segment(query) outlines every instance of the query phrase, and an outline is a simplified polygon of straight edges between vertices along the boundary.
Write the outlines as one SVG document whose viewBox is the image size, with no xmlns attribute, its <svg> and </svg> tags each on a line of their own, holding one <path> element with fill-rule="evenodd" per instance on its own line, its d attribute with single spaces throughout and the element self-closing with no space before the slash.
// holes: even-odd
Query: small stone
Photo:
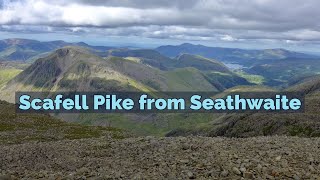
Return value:
<svg viewBox="0 0 320 180">
<path fill-rule="evenodd" d="M 186 144 L 182 144 L 181 148 L 182 150 L 186 150 L 190 149 L 190 145 Z"/>
<path fill-rule="evenodd" d="M 76 174 L 79 175 L 83 175 L 87 173 L 88 171 L 89 173 L 89 169 L 85 167 L 83 167 L 79 169 L 78 170 Z"/>
<path fill-rule="evenodd" d="M 246 172 L 246 168 L 245 167 L 241 167 L 240 170 L 242 173 Z"/>
<path fill-rule="evenodd" d="M 244 172 L 243 177 L 247 179 L 253 179 L 254 177 L 252 173 L 250 172 Z"/>
<path fill-rule="evenodd" d="M 261 172 L 263 167 L 261 166 L 263 165 L 259 164 L 257 166 L 258 171 Z"/>
<path fill-rule="evenodd" d="M 298 175 L 294 175 L 293 178 L 295 180 L 300 180 L 300 177 Z"/>
<path fill-rule="evenodd" d="M 281 162 L 281 166 L 284 168 L 287 168 L 288 166 L 288 161 L 285 159 L 284 158 Z"/>
<path fill-rule="evenodd" d="M 11 162 L 13 159 L 13 157 L 11 156 L 7 156 L 7 161 Z"/>
<path fill-rule="evenodd" d="M 280 161 L 281 160 L 281 156 L 277 156 L 275 159 L 276 161 Z"/>
<path fill-rule="evenodd" d="M 279 176 L 279 172 L 278 171 L 273 169 L 271 172 L 271 175 L 275 177 L 278 176 Z"/>
<path fill-rule="evenodd" d="M 220 175 L 222 177 L 227 177 L 229 174 L 230 173 L 226 170 L 223 170 Z"/>
<path fill-rule="evenodd" d="M 304 175 L 305 177 L 306 178 L 311 179 L 311 174 L 312 173 L 308 172 Z"/>
<path fill-rule="evenodd" d="M 272 176 L 267 174 L 265 177 L 267 177 L 264 179 L 270 179 L 271 180 L 276 179 Z"/>
<path fill-rule="evenodd" d="M 261 161 L 259 159 L 255 158 L 251 160 L 251 161 L 255 163 L 259 163 Z"/>
<path fill-rule="evenodd" d="M 189 160 L 185 159 L 180 160 L 180 163 L 184 163 L 185 164 L 189 163 Z"/>
<path fill-rule="evenodd" d="M 187 173 L 188 178 L 193 179 L 195 178 L 193 173 L 189 171 Z"/>
<path fill-rule="evenodd" d="M 233 167 L 232 170 L 233 173 L 239 175 L 241 174 L 241 172 L 237 167 Z"/>
<path fill-rule="evenodd" d="M 310 166 L 308 167 L 310 172 L 314 172 L 315 170 L 315 169 L 312 165 L 308 165 Z"/>
<path fill-rule="evenodd" d="M 309 157 L 308 159 L 309 163 L 313 163 L 314 162 L 314 158 L 313 157 Z"/>
</svg>

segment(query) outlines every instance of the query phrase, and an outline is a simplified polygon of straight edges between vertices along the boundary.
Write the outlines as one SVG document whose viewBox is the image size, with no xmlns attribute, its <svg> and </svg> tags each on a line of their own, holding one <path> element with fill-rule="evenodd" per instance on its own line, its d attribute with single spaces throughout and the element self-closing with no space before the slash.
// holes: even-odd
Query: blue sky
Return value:
<svg viewBox="0 0 320 180">
<path fill-rule="evenodd" d="M 0 0 L 0 39 L 11 38 L 27 38 L 45 41 L 54 40 L 63 40 L 71 42 L 83 41 L 94 45 L 153 47 L 166 44 L 180 44 L 186 42 L 203 45 L 257 49 L 266 48 L 283 48 L 301 51 L 318 51 L 320 42 L 320 12 L 318 8 L 320 4 L 318 0 L 212 0 L 191 0 L 187 1 L 179 0 L 124 0 L 120 1 L 116 0 L 58 0 L 54 1 L 46 0 Z"/>
</svg>

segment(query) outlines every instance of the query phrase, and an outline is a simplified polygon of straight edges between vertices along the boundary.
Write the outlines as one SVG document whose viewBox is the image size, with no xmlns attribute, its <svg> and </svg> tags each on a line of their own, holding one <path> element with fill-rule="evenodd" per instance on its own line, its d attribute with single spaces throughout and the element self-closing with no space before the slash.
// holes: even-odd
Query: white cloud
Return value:
<svg viewBox="0 0 320 180">
<path fill-rule="evenodd" d="M 224 41 L 235 41 L 238 40 L 229 35 L 223 35 L 220 39 Z"/>
<path fill-rule="evenodd" d="M 94 0 L 90 1 L 82 0 L 59 0 L 55 1 L 49 0 L 2 0 L 2 6 L 0 6 L 0 23 L 2 30 L 11 31 L 48 31 L 52 32 L 57 31 L 63 31 L 77 33 L 86 33 L 91 32 L 106 35 L 124 36 L 128 35 L 158 38 L 167 38 L 208 40 L 218 40 L 230 42 L 245 39 L 249 40 L 254 39 L 265 39 L 299 41 L 320 41 L 320 12 L 318 8 L 320 5 L 320 1 L 316 0 L 245 0 L 200 0 L 202 1 L 191 0 L 187 2 L 182 0 L 165 0 L 161 1 L 155 0 L 127 0 L 123 1 L 115 0 Z"/>
</svg>

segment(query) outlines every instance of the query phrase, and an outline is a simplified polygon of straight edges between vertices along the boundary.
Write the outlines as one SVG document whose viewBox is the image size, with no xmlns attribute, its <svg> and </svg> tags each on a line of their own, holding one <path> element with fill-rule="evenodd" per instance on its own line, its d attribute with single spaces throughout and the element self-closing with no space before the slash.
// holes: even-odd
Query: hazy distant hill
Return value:
<svg viewBox="0 0 320 180">
<path fill-rule="evenodd" d="M 189 54 L 182 54 L 174 58 L 169 58 L 160 54 L 160 53 L 154 50 L 146 49 L 133 50 L 127 49 L 112 49 L 114 50 L 109 50 L 109 56 L 126 57 L 133 57 L 138 58 L 141 63 L 147 64 L 154 67 L 165 70 L 177 68 L 192 67 L 193 67 L 200 70 L 207 70 L 223 72 L 230 72 L 227 67 L 220 62 L 217 61 L 212 59 L 208 59 L 200 56 Z"/>
<path fill-rule="evenodd" d="M 198 55 L 203 56 L 209 58 L 213 58 L 225 62 L 230 62 L 239 64 L 247 66 L 257 63 L 260 61 L 264 62 L 268 60 L 283 59 L 291 57 L 302 58 L 313 58 L 317 56 L 296 52 L 290 51 L 283 49 L 275 49 L 255 50 L 251 50 L 232 48 L 213 47 L 209 47 L 201 45 L 195 45 L 186 43 L 179 45 L 175 46 L 171 45 L 163 46 L 156 48 L 157 51 L 166 56 L 171 57 L 175 57 L 181 54 L 185 53 Z"/>
<path fill-rule="evenodd" d="M 109 50 L 107 55 L 109 56 L 113 56 L 127 58 L 137 61 L 144 64 L 147 64 L 154 67 L 158 68 L 162 70 L 168 70 L 174 63 L 171 59 L 167 57 L 162 55 L 158 52 L 154 50 L 148 49 L 139 49 L 135 50 L 125 49 L 112 49 L 110 50 Z"/>
<path fill-rule="evenodd" d="M 21 61 L 36 60 L 37 58 L 46 56 L 49 52 L 62 47 L 71 45 L 84 47 L 92 50 L 93 51 L 97 51 L 97 53 L 100 51 L 106 51 L 111 48 L 110 47 L 98 46 L 91 46 L 87 44 L 82 42 L 78 43 L 69 43 L 62 41 L 57 41 L 41 42 L 36 40 L 22 39 L 14 38 L 16 39 L 10 39 L 0 40 L 0 61 L 7 60 L 5 61 L 12 60 L 17 60 Z"/>
<path fill-rule="evenodd" d="M 295 81 L 295 79 L 300 79 L 304 77 L 307 77 L 311 75 L 315 75 L 320 73 L 320 58 L 316 59 L 312 58 L 313 59 L 299 58 L 285 58 L 287 59 L 276 60 L 270 61 L 267 63 L 256 65 L 248 69 L 245 69 L 245 71 L 251 74 L 253 74 L 260 75 L 264 77 L 269 80 L 265 84 L 272 85 L 284 85 L 289 82 L 291 81 Z"/>
</svg>

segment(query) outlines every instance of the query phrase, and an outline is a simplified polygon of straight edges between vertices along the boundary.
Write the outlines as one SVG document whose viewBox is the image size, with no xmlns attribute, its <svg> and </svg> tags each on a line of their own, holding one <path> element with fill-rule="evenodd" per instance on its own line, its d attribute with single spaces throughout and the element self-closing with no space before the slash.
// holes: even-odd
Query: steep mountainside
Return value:
<svg viewBox="0 0 320 180">
<path fill-rule="evenodd" d="M 13 92 L 18 91 L 99 91 L 107 90 L 132 91 L 151 91 L 155 90 L 160 91 L 217 91 L 221 87 L 216 87 L 206 79 L 206 78 L 199 70 L 192 68 L 182 68 L 169 71 L 164 71 L 130 60 L 117 57 L 110 57 L 103 59 L 90 53 L 86 49 L 75 47 L 67 47 L 58 50 L 46 57 L 36 61 L 7 84 L 2 90 L 1 97 L 7 100 L 13 98 Z"/>
</svg>

